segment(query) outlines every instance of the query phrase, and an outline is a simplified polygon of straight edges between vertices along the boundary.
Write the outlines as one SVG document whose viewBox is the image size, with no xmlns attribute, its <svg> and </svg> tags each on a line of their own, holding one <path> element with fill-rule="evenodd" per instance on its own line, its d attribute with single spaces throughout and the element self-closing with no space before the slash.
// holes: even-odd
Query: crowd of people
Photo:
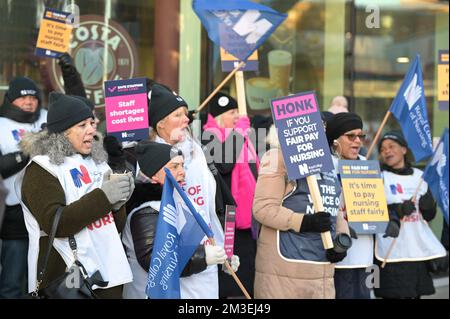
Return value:
<svg viewBox="0 0 450 319">
<path fill-rule="evenodd" d="M 59 60 L 65 82 L 65 93 L 50 92 L 48 107 L 44 109 L 42 93 L 34 81 L 23 76 L 11 80 L 0 109 L 0 199 L 1 253 L 0 298 L 19 298 L 26 294 L 49 286 L 76 262 L 82 264 L 95 286 L 93 290 L 97 298 L 147 299 L 146 288 L 167 168 L 188 195 L 194 207 L 215 234 L 215 243 L 205 236 L 181 273 L 180 286 L 181 298 L 196 299 L 241 298 L 245 295 L 223 265 L 227 259 L 251 296 L 258 298 L 369 299 L 372 288 L 367 283 L 367 267 L 382 263 L 393 238 L 398 242 L 381 273 L 380 284 L 373 292 L 379 298 L 417 298 L 435 293 L 428 262 L 443 257 L 446 252 L 426 223 L 436 216 L 436 205 L 426 184 L 414 195 L 421 173 L 409 161 L 407 141 L 399 131 L 388 132 L 380 139 L 379 150 L 390 220 L 384 234 L 370 235 L 359 234 L 349 226 L 337 167 L 339 160 L 366 160 L 361 151 L 365 137 L 363 123 L 359 115 L 349 112 L 345 97 L 336 97 L 329 112 L 322 113 L 335 170 L 316 175 L 323 195 L 330 198 L 322 212 L 310 213 L 312 204 L 307 179 L 289 180 L 280 146 L 273 128 L 259 148 L 251 137 L 256 121 L 239 114 L 237 100 L 221 91 L 209 103 L 201 139 L 197 139 L 189 130 L 192 119 L 185 100 L 163 84 L 147 79 L 149 126 L 148 139 L 124 145 L 111 136 L 104 136 L 97 130 L 98 122 L 94 104 L 88 99 L 79 75 L 67 53 Z M 229 260 L 224 249 L 224 230 L 225 210 L 228 205 L 236 206 L 234 254 Z M 330 231 L 332 238 L 349 241 L 348 249 L 324 248 L 320 234 Z M 43 262 L 46 266 L 45 274 L 39 273 Z M 56 230 L 54 219 L 61 211 Z M 56 239 L 48 237 L 54 230 Z"/>
</svg>

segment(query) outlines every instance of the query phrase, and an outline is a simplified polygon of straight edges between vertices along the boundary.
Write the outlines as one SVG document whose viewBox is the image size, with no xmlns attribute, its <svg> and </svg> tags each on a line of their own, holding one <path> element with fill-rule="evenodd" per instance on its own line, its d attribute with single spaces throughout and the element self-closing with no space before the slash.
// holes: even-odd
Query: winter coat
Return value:
<svg viewBox="0 0 450 319">
<path fill-rule="evenodd" d="M 303 298 L 330 299 L 335 298 L 334 281 L 334 264 L 322 263 L 294 262 L 284 259 L 278 250 L 278 231 L 292 231 L 299 232 L 304 214 L 295 212 L 282 206 L 285 197 L 293 191 L 294 185 L 287 178 L 287 174 L 282 155 L 281 150 L 273 149 L 266 153 L 261 161 L 261 167 L 256 187 L 253 211 L 255 219 L 262 224 L 258 240 L 255 283 L 254 289 L 255 298 L 262 299 L 280 298 L 295 299 Z M 349 233 L 347 224 L 340 211 L 337 216 L 336 233 Z"/>
<path fill-rule="evenodd" d="M 55 237 L 66 237 L 73 236 L 89 225 L 104 217 L 106 212 L 110 212 L 112 207 L 103 191 L 98 187 L 71 204 L 66 206 L 65 193 L 58 179 L 33 161 L 26 169 L 22 185 L 22 201 L 29 209 L 43 231 L 49 235 L 51 229 L 54 216 L 58 207 L 65 205 Z M 74 151 L 64 147 L 61 140 L 62 134 L 50 141 L 45 131 L 41 133 L 25 137 L 22 143 L 22 149 L 31 156 L 38 155 L 49 155 L 60 159 L 75 153 Z M 45 275 L 40 288 L 46 287 L 52 281 L 65 273 L 66 265 L 61 256 L 53 246 L 51 251 Z M 101 298 L 121 298 L 122 292 L 122 285 L 106 289 L 97 289 L 96 294 Z M 114 221 L 119 233 L 123 229 L 126 218 L 124 205 L 119 211 L 113 213 Z M 40 237 L 38 265 L 40 265 L 48 246 L 48 236 Z M 107 154 L 103 154 L 101 142 L 94 141 L 92 155 L 105 160 Z"/>
</svg>

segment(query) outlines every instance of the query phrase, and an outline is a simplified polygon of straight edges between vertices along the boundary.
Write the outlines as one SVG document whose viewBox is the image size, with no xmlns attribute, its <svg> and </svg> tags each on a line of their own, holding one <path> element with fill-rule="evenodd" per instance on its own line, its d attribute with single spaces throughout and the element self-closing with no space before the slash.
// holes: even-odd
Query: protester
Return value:
<svg viewBox="0 0 450 319">
<path fill-rule="evenodd" d="M 332 235 L 343 234 L 349 234 L 347 224 L 338 208 L 339 203 L 340 187 L 336 176 L 332 173 L 324 173 L 317 177 L 319 185 L 327 185 L 333 187 L 323 187 L 330 192 L 320 194 L 329 198 L 324 204 L 326 212 L 307 213 L 309 207 L 313 207 L 306 179 L 289 182 L 279 143 L 272 133 L 271 138 L 273 143 L 272 148 L 263 156 L 255 193 L 253 208 L 254 217 L 261 224 L 261 228 L 257 243 L 256 270 L 254 291 L 255 297 L 259 299 L 282 298 L 313 298 L 317 299 L 324 298 L 331 299 L 335 297 L 334 282 L 334 263 L 338 262 L 346 256 L 346 252 L 337 252 L 333 249 L 325 250 L 321 238 L 321 232 L 331 231 Z"/>
<path fill-rule="evenodd" d="M 0 234 L 2 241 L 1 267 L 2 271 L 0 277 L 0 298 L 17 298 L 24 294 L 24 285 L 26 281 L 27 271 L 28 234 L 24 222 L 23 213 L 14 189 L 14 183 L 18 174 L 27 164 L 28 158 L 19 148 L 19 143 L 26 132 L 38 132 L 46 121 L 47 111 L 42 108 L 41 92 L 34 81 L 26 77 L 17 77 L 10 82 L 8 90 L 5 95 L 3 103 L 0 108 L 0 129 L 1 133 L 0 144 L 0 173 L 4 180 L 4 184 L 8 192 L 4 219 Z"/>
<path fill-rule="evenodd" d="M 407 157 L 408 149 L 407 143 L 401 132 L 391 131 L 384 135 L 379 144 L 379 151 L 382 163 L 382 170 L 390 218 L 391 228 L 387 228 L 387 236 L 396 238 L 396 240 L 385 267 L 380 269 L 380 287 L 375 289 L 375 296 L 383 298 L 394 299 L 401 298 L 419 298 L 425 295 L 431 295 L 435 293 L 432 278 L 427 268 L 427 260 L 435 259 L 446 255 L 445 249 L 432 232 L 427 223 L 435 217 L 436 211 L 436 204 L 426 183 L 421 181 L 422 171 L 413 167 Z M 375 257 L 378 264 L 383 263 L 393 239 L 377 234 Z M 413 197 L 418 189 L 417 198 Z"/>
<path fill-rule="evenodd" d="M 24 174 L 22 186 L 18 185 L 16 189 L 22 193 L 22 207 L 25 213 L 25 219 L 30 238 L 30 246 L 28 260 L 29 282 L 29 291 L 36 289 L 36 278 L 37 264 L 41 265 L 43 256 L 48 246 L 48 237 L 40 237 L 40 229 L 48 235 L 56 212 L 59 207 L 64 207 L 53 247 L 51 251 L 46 273 L 40 288 L 44 288 L 55 279 L 64 274 L 66 267 L 71 267 L 74 261 L 74 255 L 69 246 L 68 238 L 75 238 L 77 245 L 78 259 L 84 266 L 90 276 L 99 270 L 103 281 L 107 282 L 107 286 L 94 291 L 101 298 L 120 298 L 122 294 L 122 285 L 132 280 L 132 275 L 119 236 L 125 222 L 126 215 L 124 205 L 133 192 L 134 182 L 130 174 L 110 178 L 110 169 L 106 163 L 106 154 L 102 147 L 102 142 L 94 139 L 96 131 L 92 112 L 88 106 L 79 99 L 52 91 L 50 95 L 49 110 L 47 120 L 47 129 L 39 133 L 28 135 L 22 142 L 22 149 L 31 157 L 31 161 Z"/>
<path fill-rule="evenodd" d="M 349 112 L 348 104 L 347 99 L 343 96 L 338 96 L 334 97 L 331 103 L 331 105 L 328 111 L 334 114 L 342 113 L 346 113 Z"/>
<path fill-rule="evenodd" d="M 129 214 L 123 235 L 123 240 L 127 253 L 128 258 L 133 274 L 133 282 L 124 286 L 124 299 L 143 299 L 147 297 L 145 292 L 155 237 L 159 212 L 161 205 L 161 197 L 159 200 L 144 202 Z M 136 148 L 136 153 L 140 169 L 140 173 L 153 183 L 163 186 L 165 181 L 165 167 L 169 170 L 181 187 L 185 183 L 184 159 L 181 152 L 170 145 L 147 141 L 139 143 Z M 180 283 L 182 299 L 195 296 L 207 298 L 216 298 L 215 294 L 207 295 L 210 285 L 214 293 L 216 284 L 213 280 L 206 286 L 203 280 L 195 281 L 196 274 L 200 274 L 209 267 L 224 263 L 226 255 L 222 246 L 204 245 L 199 243 L 199 245 L 182 272 Z M 236 271 L 238 266 L 238 259 L 234 258 L 234 266 Z"/>
<path fill-rule="evenodd" d="M 335 277 L 336 295 L 336 299 L 370 299 L 370 290 L 366 284 L 367 275 L 366 268 L 373 264 L 373 235 L 357 235 L 351 227 L 350 231 L 353 239 L 352 243 L 352 247 L 348 250 L 346 258 L 336 265 Z M 326 126 L 326 135 L 331 149 L 335 170 L 337 173 L 339 160 L 366 160 L 359 153 L 365 137 L 363 133 L 363 123 L 360 117 L 354 113 L 338 113 L 328 120 Z M 342 196 L 341 199 L 341 209 L 345 212 L 345 204 Z"/>
<path fill-rule="evenodd" d="M 224 93 L 217 93 L 209 104 L 208 120 L 204 127 L 203 139 L 202 143 L 207 147 L 209 153 L 214 159 L 215 165 L 231 192 L 236 203 L 234 251 L 240 257 L 241 266 L 237 275 L 252 296 L 254 282 L 256 247 L 256 242 L 252 233 L 252 207 L 259 166 L 259 160 L 254 146 L 249 138 L 250 128 L 250 121 L 248 117 L 239 115 L 237 100 Z M 223 273 L 219 273 L 219 283 L 220 297 L 237 297 L 244 295 L 232 278 Z"/>
<path fill-rule="evenodd" d="M 218 217 L 216 211 L 216 181 L 209 167 L 212 163 L 208 164 L 207 160 L 199 143 L 193 139 L 188 127 L 189 121 L 187 104 L 184 99 L 168 89 L 168 88 L 158 84 L 154 84 L 149 95 L 149 123 L 152 129 L 150 135 L 150 140 L 160 143 L 175 146 L 182 151 L 184 156 L 186 175 L 186 181 L 185 188 L 196 209 L 211 228 L 216 240 L 218 246 L 224 246 L 224 234 Z M 185 294 L 186 298 L 218 298 L 219 294 L 218 285 L 218 271 L 217 266 L 213 265 L 208 267 L 205 271 L 184 279 L 189 287 L 196 285 L 202 285 L 209 288 L 202 292 L 190 291 Z M 205 236 L 203 244 L 210 244 Z M 196 282 L 190 285 L 189 281 Z M 212 281 L 215 285 L 210 285 Z"/>
</svg>

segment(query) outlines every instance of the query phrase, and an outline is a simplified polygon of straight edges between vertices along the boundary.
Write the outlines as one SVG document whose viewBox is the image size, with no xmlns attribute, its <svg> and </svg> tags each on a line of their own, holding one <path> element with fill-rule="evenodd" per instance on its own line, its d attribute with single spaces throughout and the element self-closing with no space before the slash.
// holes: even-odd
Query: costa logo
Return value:
<svg viewBox="0 0 450 319">
<path fill-rule="evenodd" d="M 79 27 L 73 30 L 70 44 L 71 54 L 74 60 L 76 68 L 80 74 L 88 96 L 98 106 L 104 106 L 104 101 L 103 82 L 109 80 L 117 80 L 133 78 L 137 74 L 138 65 L 137 50 L 133 40 L 125 29 L 119 24 L 111 19 L 106 24 L 103 16 L 93 15 L 86 15 L 80 17 L 80 22 Z M 64 85 L 60 68 L 56 59 L 51 59 L 49 66 L 50 79 L 54 89 L 64 92 Z"/>
</svg>

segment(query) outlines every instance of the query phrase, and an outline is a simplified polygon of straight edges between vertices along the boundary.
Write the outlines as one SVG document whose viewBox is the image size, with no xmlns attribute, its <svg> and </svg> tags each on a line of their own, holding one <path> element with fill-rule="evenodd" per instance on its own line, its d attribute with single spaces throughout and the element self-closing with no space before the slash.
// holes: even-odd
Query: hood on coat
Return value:
<svg viewBox="0 0 450 319">
<path fill-rule="evenodd" d="M 47 130 L 36 133 L 26 133 L 20 144 L 21 150 L 31 158 L 40 155 L 48 156 L 51 163 L 57 165 L 64 163 L 65 158 L 77 154 L 77 152 L 69 141 L 65 136 L 64 133 L 53 134 L 49 134 Z M 98 138 L 94 138 L 92 146 L 92 151 L 90 155 L 96 163 L 107 162 L 108 157 L 106 152 L 103 147 L 103 139 L 98 132 L 97 135 Z"/>
</svg>

